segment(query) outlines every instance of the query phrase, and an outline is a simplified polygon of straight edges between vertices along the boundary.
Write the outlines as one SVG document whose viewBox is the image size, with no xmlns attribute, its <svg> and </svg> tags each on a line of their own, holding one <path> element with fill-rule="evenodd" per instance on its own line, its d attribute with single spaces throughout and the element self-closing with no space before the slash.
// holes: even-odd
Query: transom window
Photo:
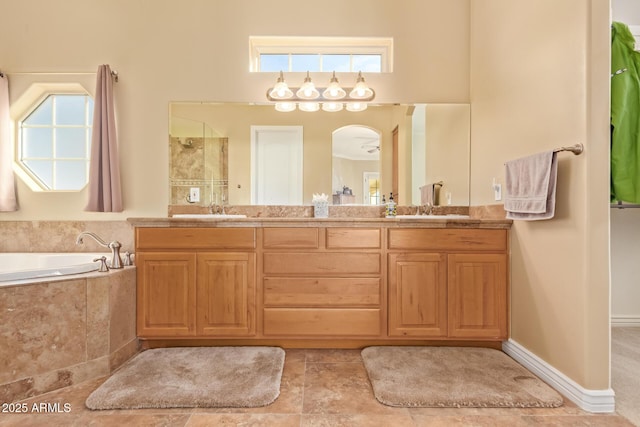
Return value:
<svg viewBox="0 0 640 427">
<path fill-rule="evenodd" d="M 38 184 L 42 190 L 80 190 L 87 184 L 89 164 L 93 110 L 93 100 L 88 94 L 51 94 L 33 108 L 19 124 L 19 136 L 18 163 Z"/>
<path fill-rule="evenodd" d="M 276 72 L 280 71 L 289 72 L 333 72 L 392 72 L 392 50 L 393 40 L 389 38 L 331 37 L 257 37 L 250 37 L 251 71 L 256 72 Z"/>
</svg>

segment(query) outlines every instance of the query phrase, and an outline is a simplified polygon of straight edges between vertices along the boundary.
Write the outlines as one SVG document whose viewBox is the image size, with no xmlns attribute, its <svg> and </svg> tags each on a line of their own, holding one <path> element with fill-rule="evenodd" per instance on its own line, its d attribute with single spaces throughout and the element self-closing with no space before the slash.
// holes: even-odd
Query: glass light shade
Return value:
<svg viewBox="0 0 640 427">
<path fill-rule="evenodd" d="M 302 85 L 296 93 L 296 96 L 301 99 L 308 100 L 312 100 L 317 99 L 320 95 L 319 91 L 315 87 L 309 75 L 309 72 L 307 72 L 307 75 Z"/>
<path fill-rule="evenodd" d="M 352 112 L 356 112 L 363 111 L 367 109 L 367 103 L 363 102 L 351 102 L 346 104 L 346 110 Z"/>
<path fill-rule="evenodd" d="M 343 108 L 343 104 L 339 102 L 326 102 L 322 104 L 322 110 L 329 112 L 334 112 L 341 111 Z"/>
<path fill-rule="evenodd" d="M 326 99 L 331 100 L 338 100 L 343 98 L 346 96 L 346 92 L 341 88 L 335 75 L 335 70 L 328 86 L 323 92 L 322 96 Z"/>
<path fill-rule="evenodd" d="M 315 102 L 303 102 L 299 103 L 298 108 L 302 111 L 309 112 L 313 112 L 318 111 L 320 107 L 319 103 Z"/>
<path fill-rule="evenodd" d="M 290 112 L 295 110 L 297 105 L 293 102 L 277 102 L 275 105 L 275 109 L 280 112 Z"/>
<path fill-rule="evenodd" d="M 356 84 L 349 94 L 350 98 L 357 99 L 365 99 L 369 98 L 373 96 L 373 91 L 369 88 L 361 74 L 361 72 L 359 72 Z"/>
<path fill-rule="evenodd" d="M 289 99 L 289 98 L 293 97 L 293 92 L 289 89 L 287 84 L 284 81 L 282 70 L 277 82 L 271 90 L 270 89 L 269 95 L 271 98 L 279 100 Z"/>
</svg>

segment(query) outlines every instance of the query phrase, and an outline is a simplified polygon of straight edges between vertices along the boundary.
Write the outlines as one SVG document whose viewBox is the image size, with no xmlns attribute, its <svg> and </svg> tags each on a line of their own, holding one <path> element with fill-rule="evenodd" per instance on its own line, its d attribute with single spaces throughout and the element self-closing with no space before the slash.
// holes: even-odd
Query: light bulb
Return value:
<svg viewBox="0 0 640 427">
<path fill-rule="evenodd" d="M 299 98 L 307 100 L 312 100 L 318 98 L 320 95 L 318 91 L 312 81 L 309 75 L 309 72 L 308 72 L 303 84 L 297 92 L 296 94 Z"/>
<path fill-rule="evenodd" d="M 341 88 L 335 75 L 335 70 L 329 84 L 323 93 L 323 97 L 330 100 L 338 100 L 343 98 L 346 96 L 346 92 Z"/>
</svg>

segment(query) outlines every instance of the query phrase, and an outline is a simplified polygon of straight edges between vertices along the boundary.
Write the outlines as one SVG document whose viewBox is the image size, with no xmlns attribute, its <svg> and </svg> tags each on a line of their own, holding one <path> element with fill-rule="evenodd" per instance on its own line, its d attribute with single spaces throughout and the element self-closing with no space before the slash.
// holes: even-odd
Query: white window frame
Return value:
<svg viewBox="0 0 640 427">
<path fill-rule="evenodd" d="M 249 42 L 250 72 L 260 72 L 260 54 L 342 54 L 381 55 L 381 72 L 386 73 L 393 71 L 393 38 L 387 37 L 302 37 L 280 36 L 249 36 Z M 323 70 L 324 73 L 332 70 Z"/>
<path fill-rule="evenodd" d="M 32 83 L 17 100 L 13 102 L 10 108 L 10 114 L 12 121 L 13 151 L 13 169 L 17 176 L 34 192 L 61 193 L 79 193 L 86 187 L 87 183 L 85 182 L 81 189 L 70 190 L 58 190 L 50 189 L 43 185 L 40 179 L 25 165 L 21 162 L 21 122 L 27 118 L 49 95 L 85 95 L 94 98 L 93 94 L 89 88 L 85 88 L 81 83 L 61 83 Z M 90 150 L 86 155 L 90 157 Z"/>
</svg>

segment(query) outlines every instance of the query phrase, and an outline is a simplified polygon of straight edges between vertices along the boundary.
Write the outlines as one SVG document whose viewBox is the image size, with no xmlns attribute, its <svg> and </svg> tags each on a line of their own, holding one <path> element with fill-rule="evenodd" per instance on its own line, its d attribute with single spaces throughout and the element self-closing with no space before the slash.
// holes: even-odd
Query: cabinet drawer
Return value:
<svg viewBox="0 0 640 427">
<path fill-rule="evenodd" d="M 376 249 L 381 247 L 381 234 L 380 229 L 338 228 L 326 228 L 326 248 L 371 248 Z"/>
<path fill-rule="evenodd" d="M 381 332 L 380 309 L 310 309 L 264 308 L 264 336 L 271 336 L 379 336 Z"/>
<path fill-rule="evenodd" d="M 256 245 L 255 228 L 148 228 L 142 227 L 136 229 L 136 246 L 138 250 L 161 249 L 187 249 L 191 250 L 204 249 L 236 249 L 240 248 L 245 249 L 254 249 Z"/>
<path fill-rule="evenodd" d="M 279 274 L 331 275 L 342 274 L 379 274 L 381 270 L 381 262 L 379 253 L 346 253 L 340 252 L 300 253 L 286 252 L 288 253 L 264 253 L 264 273 L 268 275 Z"/>
<path fill-rule="evenodd" d="M 364 306 L 378 306 L 380 302 L 380 278 L 281 278 L 264 278 L 264 306 L 293 307 L 318 307 L 322 306 L 339 307 L 349 306 L 353 307 Z"/>
<path fill-rule="evenodd" d="M 263 228 L 263 247 L 268 249 L 289 248 L 318 248 L 319 244 L 319 232 L 318 228 Z"/>
<path fill-rule="evenodd" d="M 390 229 L 389 234 L 388 245 L 389 249 L 413 249 L 437 251 L 505 251 L 507 247 L 507 230 L 473 229 Z"/>
</svg>

